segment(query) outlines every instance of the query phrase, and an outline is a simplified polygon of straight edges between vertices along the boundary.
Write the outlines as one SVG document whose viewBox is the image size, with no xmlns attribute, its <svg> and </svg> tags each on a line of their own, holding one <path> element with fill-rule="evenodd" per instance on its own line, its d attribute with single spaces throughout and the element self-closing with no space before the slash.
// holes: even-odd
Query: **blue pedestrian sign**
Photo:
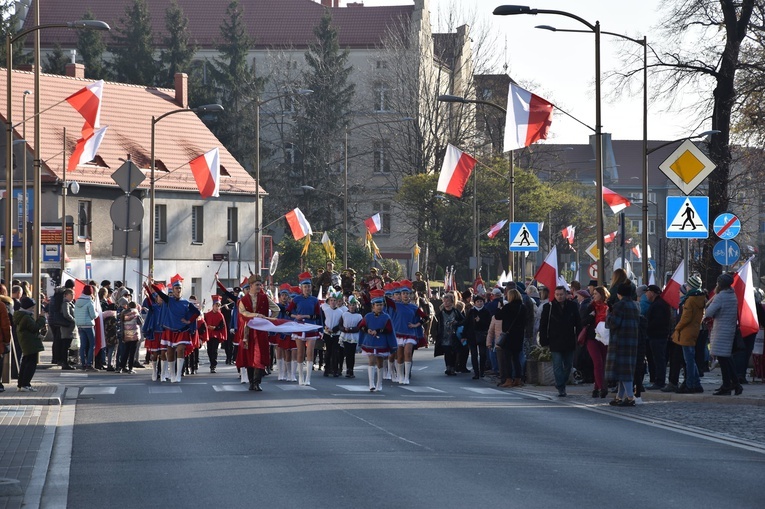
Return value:
<svg viewBox="0 0 765 509">
<path fill-rule="evenodd" d="M 539 251 L 539 223 L 525 222 L 515 222 L 510 224 L 510 239 L 509 250 L 512 252 L 524 252 Z"/>
<path fill-rule="evenodd" d="M 709 237 L 709 198 L 705 196 L 668 196 L 666 210 L 666 238 L 693 239 L 704 239 Z"/>
<path fill-rule="evenodd" d="M 714 245 L 713 252 L 713 257 L 720 265 L 727 266 L 734 265 L 740 258 L 740 249 L 737 243 L 732 240 L 721 240 Z"/>
<path fill-rule="evenodd" d="M 739 234 L 741 227 L 740 219 L 734 214 L 726 212 L 717 216 L 714 221 L 713 226 L 714 233 L 721 239 L 728 240 L 735 238 Z"/>
</svg>

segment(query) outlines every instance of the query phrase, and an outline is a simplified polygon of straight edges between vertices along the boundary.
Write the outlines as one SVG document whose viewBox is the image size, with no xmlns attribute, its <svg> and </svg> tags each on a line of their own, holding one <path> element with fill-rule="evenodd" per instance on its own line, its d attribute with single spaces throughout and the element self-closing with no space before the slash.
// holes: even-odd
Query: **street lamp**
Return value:
<svg viewBox="0 0 765 509">
<path fill-rule="evenodd" d="M 602 146 L 601 103 L 600 54 L 600 24 L 598 20 L 593 24 L 574 14 L 565 11 L 542 9 L 533 9 L 527 6 L 511 5 L 505 5 L 496 7 L 492 14 L 501 16 L 527 14 L 533 15 L 542 14 L 548 14 L 564 16 L 575 20 L 586 26 L 595 36 L 595 120 L 596 182 L 597 191 L 596 210 L 597 245 L 600 256 L 598 262 L 598 282 L 605 280 L 604 265 L 604 247 L 603 200 L 603 169 Z"/>
<path fill-rule="evenodd" d="M 27 156 L 25 149 L 22 159 L 22 171 L 23 175 L 22 194 L 22 216 L 21 221 L 22 229 L 20 233 L 20 238 L 22 245 L 22 271 L 27 274 L 29 261 L 28 252 L 27 217 L 28 213 L 27 164 Z M 22 97 L 22 138 L 26 141 L 26 102 L 27 96 L 31 94 L 31 91 L 25 90 Z"/>
<path fill-rule="evenodd" d="M 387 124 L 413 121 L 413 117 L 404 117 L 398 119 L 384 120 L 373 122 L 369 122 L 351 127 L 346 124 L 345 129 L 344 166 L 344 268 L 348 268 L 348 173 L 348 158 L 349 136 L 349 132 L 359 128 L 377 124 Z"/>
<path fill-rule="evenodd" d="M 296 95 L 309 95 L 315 91 L 308 89 L 299 89 L 275 96 L 261 102 L 259 95 L 255 98 L 256 111 L 255 109 L 255 141 L 256 145 L 255 150 L 256 189 L 255 228 L 255 243 L 254 262 L 256 270 L 256 274 L 260 275 L 261 271 L 261 233 L 262 229 L 260 224 L 261 220 L 260 215 L 260 122 L 260 107 L 266 103 L 286 97 Z"/>
<path fill-rule="evenodd" d="M 200 113 L 218 113 L 224 110 L 223 106 L 219 104 L 208 104 L 193 108 L 182 108 L 166 112 L 158 117 L 152 116 L 151 125 L 151 136 L 150 199 L 149 242 L 149 277 L 153 278 L 154 274 L 155 248 L 155 172 L 156 167 L 155 152 L 155 138 L 156 124 L 164 118 L 177 113 L 189 112 Z"/>
<path fill-rule="evenodd" d="M 13 272 L 12 251 L 13 177 L 13 157 L 12 153 L 13 139 L 12 105 L 13 101 L 12 92 L 12 75 L 13 61 L 12 44 L 35 31 L 34 46 L 34 164 L 34 211 L 33 215 L 34 233 L 34 244 L 33 285 L 39 288 L 41 272 L 40 262 L 41 258 L 41 208 L 40 204 L 41 192 L 40 119 L 40 44 L 39 31 L 48 28 L 59 28 L 105 30 L 110 30 L 109 24 L 99 20 L 81 20 L 72 22 L 40 24 L 39 0 L 36 1 L 34 6 L 35 17 L 33 26 L 12 36 L 10 32 L 6 33 L 7 83 L 6 97 L 7 103 L 6 120 L 7 124 L 6 185 L 6 211 L 5 266 L 6 280 L 11 281 Z M 40 304 L 38 301 L 35 314 L 39 314 Z"/>
</svg>

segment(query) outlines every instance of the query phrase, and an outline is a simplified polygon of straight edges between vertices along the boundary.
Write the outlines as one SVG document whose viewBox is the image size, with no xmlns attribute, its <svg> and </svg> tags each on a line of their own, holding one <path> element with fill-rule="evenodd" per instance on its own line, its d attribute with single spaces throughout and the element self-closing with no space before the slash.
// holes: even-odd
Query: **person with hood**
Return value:
<svg viewBox="0 0 765 509">
<path fill-rule="evenodd" d="M 39 353 L 44 350 L 42 339 L 42 333 L 45 328 L 46 321 L 44 315 L 40 314 L 36 320 L 34 316 L 35 300 L 23 296 L 20 300 L 20 309 L 14 315 L 14 323 L 21 347 L 22 353 L 17 382 L 17 391 L 22 392 L 38 392 L 31 385 L 31 381 L 35 373 L 38 361 Z"/>
<path fill-rule="evenodd" d="M 618 383 L 617 396 L 608 404 L 612 406 L 629 407 L 636 405 L 633 386 L 639 339 L 640 319 L 640 311 L 638 303 L 633 299 L 634 285 L 627 281 L 620 284 L 617 299 L 606 318 L 606 325 L 609 330 L 609 342 L 606 361 L 606 378 Z"/>
<path fill-rule="evenodd" d="M 737 396 L 743 392 L 743 387 L 738 381 L 732 359 L 732 352 L 736 334 L 741 334 L 738 330 L 738 299 L 732 287 L 733 277 L 727 273 L 723 273 L 717 279 L 715 294 L 706 306 L 706 320 L 714 320 L 711 331 L 710 338 L 711 345 L 710 353 L 716 357 L 722 371 L 723 383 L 712 395 L 730 395 L 733 391 Z"/>
<path fill-rule="evenodd" d="M 677 393 L 703 393 L 703 389 L 700 383 L 699 371 L 695 360 L 696 342 L 700 332 L 701 323 L 703 319 L 706 296 L 702 288 L 702 281 L 700 275 L 691 275 L 686 284 L 687 291 L 680 301 L 681 314 L 672 336 L 672 342 L 681 348 L 686 367 L 685 381 L 679 387 Z"/>
<path fill-rule="evenodd" d="M 91 286 L 86 285 L 75 303 L 74 316 L 80 339 L 80 355 L 81 369 L 88 371 L 96 371 L 93 367 L 93 360 L 95 345 L 95 322 L 96 316 L 95 307 L 93 301 L 93 290 Z"/>
</svg>

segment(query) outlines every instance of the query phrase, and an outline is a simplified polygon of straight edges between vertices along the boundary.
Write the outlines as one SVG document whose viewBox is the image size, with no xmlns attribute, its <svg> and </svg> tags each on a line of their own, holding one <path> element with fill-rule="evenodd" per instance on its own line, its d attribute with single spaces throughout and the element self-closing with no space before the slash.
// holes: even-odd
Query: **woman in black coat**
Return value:
<svg viewBox="0 0 765 509">
<path fill-rule="evenodd" d="M 502 348 L 497 345 L 496 349 L 499 362 L 504 362 L 506 367 L 505 372 L 512 373 L 500 387 L 519 387 L 523 385 L 520 358 L 523 346 L 525 326 L 525 310 L 520 292 L 516 289 L 508 289 L 506 292 L 507 304 L 497 311 L 497 319 L 502 321 L 502 332 L 508 335 Z"/>
</svg>

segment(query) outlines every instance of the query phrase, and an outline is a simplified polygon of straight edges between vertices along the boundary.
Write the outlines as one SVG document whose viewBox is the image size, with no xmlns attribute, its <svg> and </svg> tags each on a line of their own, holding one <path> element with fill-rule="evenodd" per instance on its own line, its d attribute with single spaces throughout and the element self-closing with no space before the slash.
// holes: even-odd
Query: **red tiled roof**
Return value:
<svg viewBox="0 0 765 509">
<path fill-rule="evenodd" d="M 67 178 L 86 184 L 116 186 L 110 175 L 122 164 L 129 154 L 134 162 L 142 169 L 150 169 L 151 145 L 151 118 L 179 108 L 172 90 L 106 82 L 102 97 L 101 126 L 109 126 L 98 152 L 97 159 L 109 167 L 82 166 L 67 174 Z M 220 164 L 231 177 L 221 176 L 220 193 L 249 194 L 256 193 L 255 181 L 224 147 L 194 113 L 182 113 L 169 116 L 156 124 L 156 152 L 157 168 L 168 170 L 155 172 L 157 189 L 198 192 L 188 161 L 217 146 L 220 150 Z M 41 158 L 43 162 L 43 175 L 48 178 L 63 176 L 62 142 L 63 128 L 67 130 L 67 151 L 69 156 L 80 136 L 84 119 L 64 99 L 93 81 L 43 74 L 40 81 L 41 121 Z M 33 72 L 13 71 L 13 123 L 18 124 L 22 119 L 22 95 L 24 90 L 34 90 Z M 6 70 L 0 71 L 0 97 L 6 97 Z M 26 131 L 29 150 L 33 150 L 32 127 L 31 121 Z M 27 101 L 27 117 L 32 117 L 33 101 L 31 95 Z M 141 187 L 149 188 L 148 170 L 147 177 Z M 0 116 L 5 123 L 6 112 L 3 106 Z M 21 138 L 21 127 L 16 127 L 17 139 Z"/>
<path fill-rule="evenodd" d="M 245 22 L 257 48 L 276 47 L 304 48 L 316 39 L 313 33 L 325 9 L 316 0 L 240 0 Z M 394 25 L 402 18 L 408 19 L 415 7 L 411 5 L 373 7 L 359 6 L 332 8 L 333 25 L 338 28 L 340 47 L 363 48 L 375 47 L 385 38 L 387 27 Z M 90 0 L 46 0 L 41 11 L 41 24 L 75 20 L 90 9 L 96 18 L 108 22 L 113 29 L 121 24 L 120 19 L 125 17 L 125 9 L 134 0 L 113 0 L 98 2 Z M 228 2 L 203 0 L 177 0 L 189 21 L 190 36 L 200 48 L 215 48 L 220 38 L 220 27 L 224 20 Z M 48 48 L 59 42 L 63 48 L 75 48 L 78 37 L 76 31 L 63 29 L 40 30 L 42 48 Z M 147 0 L 151 16 L 156 47 L 160 47 L 165 30 L 165 12 L 171 0 Z M 34 17 L 32 8 L 24 25 L 32 25 Z M 26 43 L 32 45 L 31 39 Z"/>
</svg>

